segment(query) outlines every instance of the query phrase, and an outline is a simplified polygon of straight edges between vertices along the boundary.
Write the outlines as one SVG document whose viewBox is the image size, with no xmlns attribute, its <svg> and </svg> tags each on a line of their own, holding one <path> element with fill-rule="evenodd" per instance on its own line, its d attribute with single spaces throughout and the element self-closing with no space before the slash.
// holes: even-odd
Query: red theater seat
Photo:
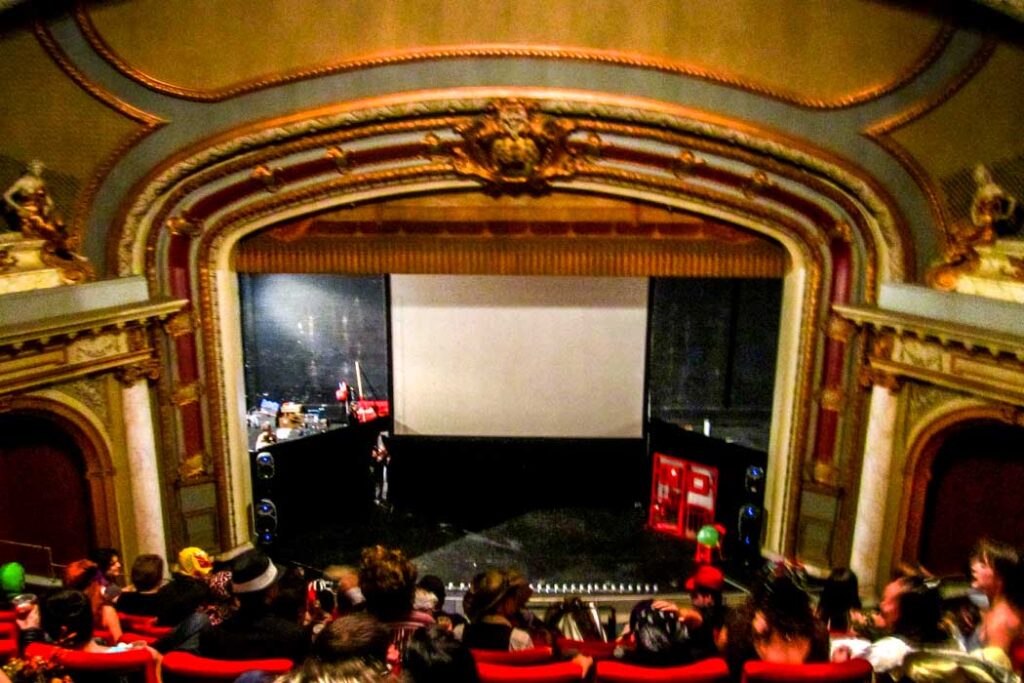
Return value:
<svg viewBox="0 0 1024 683">
<path fill-rule="evenodd" d="M 0 662 L 6 661 L 9 658 L 18 654 L 18 649 L 17 630 L 15 624 L 10 622 L 0 622 Z"/>
<path fill-rule="evenodd" d="M 30 643 L 25 650 L 25 657 L 39 656 L 45 659 L 51 659 L 61 665 L 74 681 L 77 672 L 85 676 L 91 674 L 108 674 L 112 677 L 117 676 L 141 683 L 157 683 L 156 662 L 149 650 L 141 649 L 110 653 L 94 653 L 63 649 L 52 645 L 41 643 Z"/>
<path fill-rule="evenodd" d="M 12 623 L 16 621 L 16 613 L 12 610 L 0 610 L 0 622 L 8 622 Z"/>
<path fill-rule="evenodd" d="M 756 661 L 747 662 L 744 666 L 742 682 L 747 683 L 804 683 L 813 681 L 823 683 L 870 683 L 872 679 L 872 668 L 869 662 L 863 659 L 854 659 L 846 662 L 836 663 L 822 663 L 791 665 Z"/>
<path fill-rule="evenodd" d="M 595 659 L 608 659 L 613 658 L 616 647 L 623 647 L 622 643 L 598 641 L 582 641 L 559 638 L 557 644 L 560 652 L 564 654 L 580 654 L 591 657 Z"/>
<path fill-rule="evenodd" d="M 477 663 L 489 663 L 513 666 L 520 666 L 538 664 L 552 661 L 553 651 L 551 647 L 536 647 L 530 649 L 514 651 L 486 650 L 471 649 L 472 656 Z"/>
<path fill-rule="evenodd" d="M 712 658 L 688 665 L 673 667 L 647 667 L 615 661 L 597 661 L 595 683 L 621 683 L 644 682 L 673 683 L 715 683 L 728 680 L 729 671 L 725 661 L 719 658 Z"/>
<path fill-rule="evenodd" d="M 482 662 L 477 662 L 477 669 L 481 683 L 574 683 L 583 680 L 585 672 L 579 664 L 570 661 L 553 663 L 526 665 L 507 665 Z"/>
<path fill-rule="evenodd" d="M 152 616 L 135 615 L 119 612 L 117 613 L 123 629 L 127 631 L 140 632 L 139 629 L 144 627 L 155 626 L 158 617 Z"/>
<path fill-rule="evenodd" d="M 254 660 L 220 660 L 201 657 L 185 652 L 172 651 L 166 654 L 161 661 L 160 670 L 163 683 L 213 683 L 220 682 L 229 683 L 243 673 L 250 671 L 261 671 L 276 675 L 285 673 L 293 667 L 291 660 L 278 658 Z"/>
</svg>

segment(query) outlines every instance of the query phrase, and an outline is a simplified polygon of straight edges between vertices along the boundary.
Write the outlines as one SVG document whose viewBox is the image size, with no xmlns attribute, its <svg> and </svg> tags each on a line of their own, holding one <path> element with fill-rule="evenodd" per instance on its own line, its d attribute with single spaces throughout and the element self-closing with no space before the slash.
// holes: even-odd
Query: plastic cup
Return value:
<svg viewBox="0 0 1024 683">
<path fill-rule="evenodd" d="M 17 620 L 23 619 L 28 616 L 37 602 L 37 595 L 29 593 L 15 595 L 10 599 L 15 612 Z"/>
</svg>

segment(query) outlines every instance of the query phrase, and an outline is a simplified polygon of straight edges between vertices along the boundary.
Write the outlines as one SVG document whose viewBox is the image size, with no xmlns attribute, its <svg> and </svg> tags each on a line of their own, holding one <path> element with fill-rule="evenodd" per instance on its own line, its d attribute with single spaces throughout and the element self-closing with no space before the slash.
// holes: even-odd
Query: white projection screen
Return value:
<svg viewBox="0 0 1024 683">
<path fill-rule="evenodd" d="M 391 275 L 392 350 L 395 433 L 409 435 L 515 437 L 633 438 L 642 436 L 648 285 L 647 278 L 424 275 Z"/>
</svg>

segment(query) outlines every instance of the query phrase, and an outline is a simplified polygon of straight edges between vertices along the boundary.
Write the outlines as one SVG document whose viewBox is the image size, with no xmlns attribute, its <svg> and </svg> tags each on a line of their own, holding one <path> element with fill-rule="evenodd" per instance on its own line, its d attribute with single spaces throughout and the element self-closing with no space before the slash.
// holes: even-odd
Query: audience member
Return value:
<svg viewBox="0 0 1024 683">
<path fill-rule="evenodd" d="M 787 572 L 769 574 L 765 581 L 755 586 L 745 605 L 730 618 L 724 630 L 725 653 L 733 680 L 740 680 L 744 663 L 753 660 L 791 664 L 810 662 L 826 662 L 829 658 L 828 632 L 814 617 L 809 597 Z"/>
<path fill-rule="evenodd" d="M 858 578 L 855 573 L 845 568 L 835 568 L 831 572 L 825 582 L 819 600 L 816 612 L 817 616 L 825 625 L 830 633 L 842 634 L 847 633 L 851 630 L 851 611 L 861 609 Z"/>
<path fill-rule="evenodd" d="M 697 643 L 691 637 L 691 630 L 675 604 L 665 601 L 644 600 L 636 604 L 631 612 L 629 625 L 633 648 L 622 651 L 622 659 L 639 665 L 659 667 L 684 665 L 716 654 L 713 642 Z M 700 625 L 700 620 L 696 613 L 689 613 L 693 625 Z"/>
<path fill-rule="evenodd" d="M 411 637 L 408 643 L 403 660 L 403 671 L 410 683 L 478 683 L 479 679 L 475 662 L 468 647 L 457 639 L 449 628 L 436 625 L 417 630 Z"/>
<path fill-rule="evenodd" d="M 112 603 L 116 603 L 122 589 L 123 579 L 123 567 L 119 551 L 112 548 L 97 548 L 89 554 L 89 559 L 97 564 L 101 573 L 105 597 Z"/>
<path fill-rule="evenodd" d="M 336 597 L 337 601 L 337 610 L 339 614 L 347 614 L 365 608 L 365 598 L 359 585 L 358 570 L 350 566 L 338 565 L 331 565 L 324 570 L 324 577 L 336 583 L 337 587 Z"/>
<path fill-rule="evenodd" d="M 324 663 L 338 663 L 354 659 L 370 662 L 382 668 L 385 664 L 392 639 L 391 632 L 385 625 L 367 613 L 358 613 L 340 617 L 327 625 L 313 643 L 312 652 L 313 657 Z"/>
<path fill-rule="evenodd" d="M 726 622 L 728 611 L 724 604 L 723 590 L 724 586 L 724 575 L 721 569 L 712 565 L 700 565 L 695 573 L 685 582 L 685 589 L 689 592 L 693 608 L 700 614 L 701 624 L 691 629 L 690 637 L 703 649 L 707 650 L 710 642 L 716 649 L 719 645 L 719 638 Z"/>
<path fill-rule="evenodd" d="M 426 575 L 418 582 L 417 587 L 433 594 L 437 600 L 431 615 L 438 625 L 449 630 L 460 624 L 464 624 L 466 620 L 462 615 L 445 610 L 446 593 L 444 581 L 439 577 L 434 575 Z"/>
<path fill-rule="evenodd" d="M 340 663 L 324 663 L 314 658 L 310 658 L 299 667 L 288 673 L 276 679 L 274 683 L 395 683 L 395 679 L 386 670 L 361 660 L 351 660 Z"/>
<path fill-rule="evenodd" d="M 163 609 L 158 615 L 157 624 L 163 626 L 177 626 L 196 611 L 199 607 L 209 601 L 209 590 L 207 578 L 212 569 L 212 561 L 205 551 L 197 547 L 187 547 L 179 552 L 177 568 L 170 581 L 160 589 L 159 594 Z"/>
<path fill-rule="evenodd" d="M 301 662 L 309 649 L 310 642 L 307 632 L 297 623 L 276 615 L 270 610 L 270 604 L 276 594 L 279 569 L 260 551 L 253 550 L 242 555 L 235 562 L 232 574 L 232 590 L 238 602 L 238 611 L 219 625 L 203 630 L 199 635 L 199 651 L 202 656 L 232 660 L 282 657 Z"/>
<path fill-rule="evenodd" d="M 359 585 L 365 600 L 367 611 L 384 623 L 407 621 L 415 621 L 422 624 L 428 624 L 433 622 L 432 618 L 413 612 L 413 607 L 417 574 L 416 568 L 400 550 L 379 546 L 363 549 L 359 574 Z"/>
<path fill-rule="evenodd" d="M 207 580 L 208 592 L 207 600 L 175 626 L 171 633 L 161 638 L 153 644 L 153 648 L 162 653 L 174 650 L 199 654 L 199 638 L 202 631 L 211 626 L 215 626 L 221 623 L 236 611 L 237 607 L 231 589 L 232 571 L 219 571 L 209 575 Z"/>
<path fill-rule="evenodd" d="M 455 632 L 470 649 L 501 650 L 515 651 L 532 648 L 534 644 L 529 632 L 514 625 L 511 619 L 524 605 L 530 594 L 530 590 L 524 579 L 516 573 L 505 570 L 492 569 L 475 576 L 464 598 L 464 609 L 470 622 Z"/>
<path fill-rule="evenodd" d="M 94 653 L 122 652 L 129 649 L 143 648 L 156 658 L 158 654 L 140 644 L 119 644 L 111 646 L 97 642 L 93 637 L 93 617 L 91 599 L 79 590 L 63 590 L 49 596 L 43 600 L 39 610 L 41 622 L 40 637 L 31 637 L 27 640 L 46 640 L 62 648 Z"/>
<path fill-rule="evenodd" d="M 1005 544 L 983 539 L 978 545 L 971 558 L 972 587 L 984 593 L 989 602 L 989 608 L 984 611 L 975 638 L 970 642 L 971 647 L 997 647 L 1014 660 L 1014 668 L 1019 671 L 1024 665 L 1024 586 L 1024 569 L 1017 551 Z"/>
<path fill-rule="evenodd" d="M 158 594 L 163 584 L 164 566 L 163 558 L 154 554 L 144 554 L 138 556 L 133 563 L 130 574 L 131 583 L 120 595 L 117 605 L 117 610 L 126 614 L 152 616 L 158 616 L 162 610 L 162 597 Z"/>
<path fill-rule="evenodd" d="M 84 559 L 70 563 L 65 570 L 63 583 L 66 588 L 84 593 L 89 600 L 93 621 L 93 630 L 103 630 L 109 633 L 112 643 L 116 643 L 122 635 L 120 620 L 114 607 L 105 597 L 105 583 L 98 565 L 94 562 Z"/>
<path fill-rule="evenodd" d="M 959 649 L 959 645 L 943 627 L 943 612 L 941 596 L 935 582 L 929 581 L 920 576 L 896 578 L 885 587 L 880 605 L 881 613 L 892 634 L 873 642 L 861 656 L 870 662 L 878 676 L 899 669 L 908 653 L 923 649 Z"/>
</svg>

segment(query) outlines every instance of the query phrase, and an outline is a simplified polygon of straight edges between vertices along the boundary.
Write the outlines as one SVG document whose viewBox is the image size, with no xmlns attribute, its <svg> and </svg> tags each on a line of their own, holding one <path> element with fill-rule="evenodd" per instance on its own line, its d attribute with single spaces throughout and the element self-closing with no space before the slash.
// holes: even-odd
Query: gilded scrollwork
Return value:
<svg viewBox="0 0 1024 683">
<path fill-rule="evenodd" d="M 163 326 L 165 332 L 172 338 L 177 338 L 190 333 L 195 329 L 193 320 L 191 307 L 187 306 L 180 311 L 172 315 L 164 321 Z"/>
<path fill-rule="evenodd" d="M 904 379 L 892 373 L 875 368 L 869 365 L 862 365 L 858 370 L 858 381 L 861 386 L 865 388 L 869 388 L 876 385 L 888 389 L 891 393 L 896 393 L 900 392 L 904 385 Z"/>
<path fill-rule="evenodd" d="M 115 372 L 115 376 L 119 382 L 126 386 L 130 386 L 141 380 L 155 381 L 159 378 L 161 371 L 161 365 L 157 359 L 151 358 L 134 363 L 118 368 Z"/>
<path fill-rule="evenodd" d="M 201 234 L 201 225 L 184 214 L 169 217 L 165 223 L 170 234 L 189 237 L 195 237 Z"/>
<path fill-rule="evenodd" d="M 178 470 L 178 476 L 179 482 L 183 484 L 194 483 L 210 476 L 210 472 L 209 459 L 205 453 L 201 452 L 197 452 L 183 459 L 180 464 Z"/>
<path fill-rule="evenodd" d="M 250 177 L 262 183 L 266 191 L 271 192 L 275 192 L 280 189 L 281 183 L 279 176 L 279 169 L 270 167 L 267 165 L 263 164 L 254 168 Z"/>
<path fill-rule="evenodd" d="M 857 331 L 857 326 L 851 321 L 836 315 L 832 315 L 828 321 L 826 332 L 828 338 L 843 343 L 848 343 Z"/>
<path fill-rule="evenodd" d="M 76 339 L 67 345 L 66 352 L 67 362 L 72 364 L 87 362 L 128 352 L 128 343 L 125 335 L 120 333 L 110 333 L 91 336 L 86 336 Z"/>
<path fill-rule="evenodd" d="M 198 382 L 193 382 L 188 384 L 176 387 L 173 391 L 171 396 L 171 400 L 174 405 L 180 407 L 188 404 L 198 402 L 202 393 L 202 385 Z"/>
<path fill-rule="evenodd" d="M 485 114 L 467 123 L 456 125 L 455 130 L 462 140 L 451 144 L 452 167 L 459 174 L 474 177 L 483 182 L 486 192 L 493 195 L 526 193 L 541 194 L 550 191 L 552 181 L 571 178 L 576 174 L 579 152 L 570 146 L 569 137 L 576 129 L 576 123 L 565 119 L 548 116 L 540 112 L 537 103 L 520 99 L 497 100 L 489 105 Z"/>
</svg>

